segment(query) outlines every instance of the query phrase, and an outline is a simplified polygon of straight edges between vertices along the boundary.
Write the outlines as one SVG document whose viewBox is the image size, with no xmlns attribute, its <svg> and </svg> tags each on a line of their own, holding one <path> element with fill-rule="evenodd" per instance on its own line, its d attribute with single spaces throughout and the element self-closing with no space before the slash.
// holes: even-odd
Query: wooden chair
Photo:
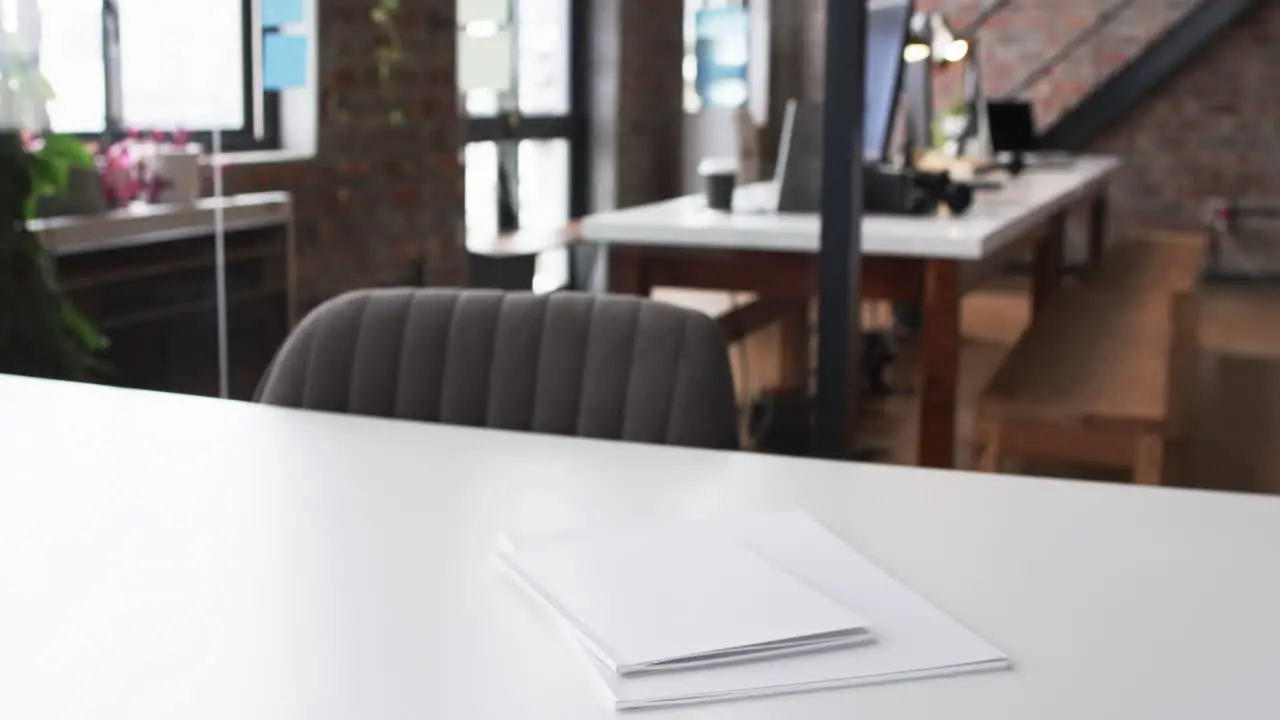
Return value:
<svg viewBox="0 0 1280 720">
<path fill-rule="evenodd" d="M 1161 484 L 1167 444 L 1188 434 L 1198 363 L 1198 307 L 1195 290 L 1203 258 L 1203 244 L 1187 237 L 1155 236 L 1122 243 L 1111 249 L 1100 268 L 1078 285 L 1061 290 L 1010 352 L 979 399 L 976 438 L 980 470 L 995 472 L 1006 459 L 1048 460 L 1130 468 L 1135 483 Z"/>
</svg>

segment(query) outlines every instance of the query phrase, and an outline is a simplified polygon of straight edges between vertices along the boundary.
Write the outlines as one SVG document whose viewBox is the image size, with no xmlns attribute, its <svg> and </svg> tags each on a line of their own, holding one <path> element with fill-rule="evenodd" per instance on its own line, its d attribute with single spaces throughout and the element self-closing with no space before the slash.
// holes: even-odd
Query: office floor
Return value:
<svg viewBox="0 0 1280 720">
<path fill-rule="evenodd" d="M 1197 430 L 1186 447 L 1175 450 L 1167 469 L 1167 485 L 1280 494 L 1280 405 L 1280 290 L 1241 286 L 1212 286 L 1202 291 L 1202 372 Z M 1028 313 L 1026 283 L 1011 279 L 970 295 L 964 307 L 960 397 L 961 408 L 959 464 L 967 467 L 972 408 L 977 395 L 1025 325 Z M 860 442 L 886 450 L 885 462 L 908 463 L 913 461 L 915 433 L 915 397 L 908 392 L 864 403 L 860 410 L 857 431 Z M 773 383 L 776 335 L 766 329 L 744 347 L 734 347 L 734 362 L 744 394 Z M 726 311 L 732 302 L 721 294 L 688 293 L 684 291 L 659 291 L 658 297 L 716 314 Z M 1025 467 L 1028 473 L 1112 480 L 1115 474 L 1086 467 Z M 892 371 L 896 383 L 909 391 L 914 375 L 914 359 L 907 348 Z"/>
</svg>

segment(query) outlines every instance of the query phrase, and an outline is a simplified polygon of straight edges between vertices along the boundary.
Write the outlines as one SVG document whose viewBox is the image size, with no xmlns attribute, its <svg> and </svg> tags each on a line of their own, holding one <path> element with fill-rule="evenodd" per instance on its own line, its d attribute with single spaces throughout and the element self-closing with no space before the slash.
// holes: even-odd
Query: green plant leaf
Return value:
<svg viewBox="0 0 1280 720">
<path fill-rule="evenodd" d="M 42 156 L 64 162 L 71 166 L 93 166 L 94 158 L 80 141 L 73 137 L 55 134 L 44 137 L 44 146 L 40 152 Z"/>
<path fill-rule="evenodd" d="M 108 339 L 97 331 L 93 326 L 71 303 L 63 302 L 61 315 L 64 325 L 82 348 L 92 353 L 99 352 L 106 349 L 109 345 Z"/>
<path fill-rule="evenodd" d="M 69 167 L 66 163 L 58 161 L 42 152 L 27 156 L 28 171 L 30 175 L 32 189 L 31 193 L 37 197 L 42 197 L 56 193 L 65 186 L 69 172 Z"/>
</svg>

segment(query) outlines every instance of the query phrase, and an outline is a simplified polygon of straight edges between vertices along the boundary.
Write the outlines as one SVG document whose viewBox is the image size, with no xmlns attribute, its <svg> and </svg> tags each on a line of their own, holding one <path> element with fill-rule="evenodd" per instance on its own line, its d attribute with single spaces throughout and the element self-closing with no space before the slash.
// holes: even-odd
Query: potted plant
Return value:
<svg viewBox="0 0 1280 720">
<path fill-rule="evenodd" d="M 76 139 L 60 136 L 47 136 L 36 150 L 25 144 L 19 132 L 0 129 L 0 372 L 70 380 L 86 380 L 100 364 L 98 355 L 107 342 L 61 292 L 50 256 L 27 224 L 34 216 L 37 199 L 64 191 L 71 166 L 91 164 L 93 159 Z"/>
</svg>

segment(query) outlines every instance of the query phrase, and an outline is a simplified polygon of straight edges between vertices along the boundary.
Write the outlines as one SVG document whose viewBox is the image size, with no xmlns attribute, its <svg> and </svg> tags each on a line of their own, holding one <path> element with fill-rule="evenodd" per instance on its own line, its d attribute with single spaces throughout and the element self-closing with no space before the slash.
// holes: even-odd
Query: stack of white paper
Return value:
<svg viewBox="0 0 1280 720">
<path fill-rule="evenodd" d="M 574 536 L 509 538 L 500 556 L 523 584 L 549 605 L 585 648 L 620 709 L 728 699 L 879 682 L 1006 667 L 1008 658 L 879 569 L 811 518 L 801 512 L 781 512 L 708 523 L 693 523 Z"/>
</svg>

